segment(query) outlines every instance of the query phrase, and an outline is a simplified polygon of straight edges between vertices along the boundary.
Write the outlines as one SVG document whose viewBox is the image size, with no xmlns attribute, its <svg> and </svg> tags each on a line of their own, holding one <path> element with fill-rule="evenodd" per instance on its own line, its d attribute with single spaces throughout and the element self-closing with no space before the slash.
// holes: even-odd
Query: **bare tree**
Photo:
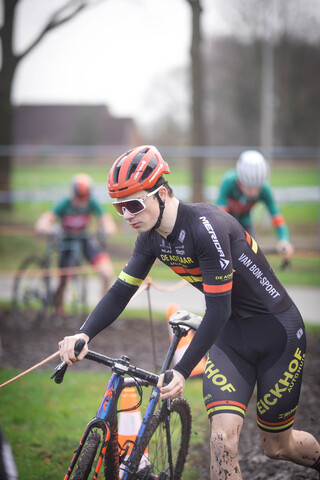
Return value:
<svg viewBox="0 0 320 480">
<path fill-rule="evenodd" d="M 291 39 L 291 43 L 298 42 L 313 45 L 319 44 L 320 34 L 320 12 L 318 0 L 273 0 L 231 0 L 227 2 L 218 0 L 218 9 L 220 3 L 220 10 L 229 21 L 232 30 L 232 36 L 248 43 L 259 43 L 261 47 L 261 76 L 260 101 L 261 105 L 260 112 L 260 144 L 269 154 L 274 143 L 276 97 L 275 86 L 275 62 L 274 58 L 276 46 L 281 44 L 285 38 Z"/>
<path fill-rule="evenodd" d="M 19 54 L 15 53 L 13 44 L 14 40 L 14 28 L 17 9 L 20 0 L 2 0 L 3 18 L 3 23 L 0 29 L 1 50 L 2 58 L 0 74 L 0 148 L 2 148 L 2 155 L 0 158 L 0 191 L 5 193 L 3 197 L 3 202 L 0 206 L 6 206 L 7 207 L 11 205 L 11 159 L 10 152 L 7 147 L 11 145 L 12 141 L 12 122 L 13 118 L 12 93 L 13 80 L 19 63 L 36 47 L 49 32 L 71 20 L 87 7 L 93 5 L 93 0 L 69 0 L 51 15 L 46 24 L 33 41 L 26 49 Z"/>
</svg>

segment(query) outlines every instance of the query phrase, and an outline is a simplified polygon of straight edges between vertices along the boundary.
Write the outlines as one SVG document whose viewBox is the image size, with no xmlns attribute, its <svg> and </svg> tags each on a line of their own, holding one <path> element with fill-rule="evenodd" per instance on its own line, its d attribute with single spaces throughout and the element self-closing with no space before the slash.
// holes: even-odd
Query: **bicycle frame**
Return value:
<svg viewBox="0 0 320 480">
<path fill-rule="evenodd" d="M 71 278 L 78 276 L 74 272 L 74 267 L 82 264 L 85 257 L 83 251 L 83 241 L 91 236 L 87 233 L 80 234 L 82 235 L 70 236 L 62 235 L 61 237 L 48 239 L 45 254 L 45 262 L 46 268 L 50 268 L 55 253 L 62 254 L 65 252 L 69 252 L 67 265 L 62 268 L 62 272 L 57 281 L 57 285 L 53 286 L 52 283 L 52 279 L 48 276 L 49 285 L 49 289 L 47 302 L 47 306 L 53 304 L 55 295 L 61 295 L 61 301 L 62 301 L 67 284 Z"/>
<path fill-rule="evenodd" d="M 82 237 L 68 238 L 63 237 L 58 239 L 54 237 L 48 236 L 47 241 L 46 248 L 43 256 L 42 265 L 43 268 L 49 271 L 52 265 L 53 259 L 55 252 L 60 253 L 64 251 L 70 251 L 70 257 L 75 261 L 80 261 L 83 257 L 81 243 L 83 239 L 87 238 L 87 234 Z M 52 289 L 52 280 L 49 272 L 46 278 L 48 283 L 48 290 L 47 295 L 44 299 L 45 304 L 47 307 L 52 303 L 54 291 Z M 66 269 L 69 267 L 65 267 Z"/>
<path fill-rule="evenodd" d="M 48 237 L 46 249 L 44 256 L 48 269 L 52 262 L 53 256 L 55 252 L 61 253 L 65 251 L 70 251 L 70 259 L 75 262 L 80 261 L 84 258 L 82 250 L 82 242 L 90 237 L 87 233 L 73 237 L 62 235 L 61 237 L 55 238 Z"/>
<path fill-rule="evenodd" d="M 128 476 L 130 472 L 130 464 L 134 457 L 136 451 L 139 446 L 140 439 L 143 437 L 146 428 L 150 419 L 155 412 L 160 396 L 160 390 L 155 386 L 150 396 L 149 402 L 140 427 L 137 436 L 136 441 L 134 445 L 131 453 L 126 463 L 128 467 L 125 468 L 122 480 L 127 480 Z M 186 333 L 182 330 L 176 329 L 171 343 L 167 354 L 162 366 L 160 373 L 164 373 L 170 368 L 171 362 L 179 342 L 182 337 Z M 174 471 L 173 470 L 172 457 L 172 453 L 173 452 L 169 451 L 170 472 Z M 170 437 L 169 424 L 168 422 L 165 423 L 166 429 L 166 433 L 167 437 Z M 165 403 L 169 406 L 166 400 Z"/>
<path fill-rule="evenodd" d="M 56 236 L 48 236 L 45 250 L 43 254 L 30 254 L 22 260 L 14 279 L 12 293 L 12 305 L 13 315 L 18 327 L 26 330 L 38 327 L 46 318 L 48 313 L 52 308 L 52 314 L 49 319 L 53 322 L 63 316 L 63 307 L 68 305 L 72 314 L 77 315 L 87 313 L 87 275 L 92 269 L 85 267 L 83 248 L 83 242 L 91 236 L 83 233 L 80 237 L 72 238 L 60 238 Z M 56 254 L 64 255 L 63 262 L 65 266 L 61 268 L 55 268 L 56 260 Z"/>
<path fill-rule="evenodd" d="M 63 480 L 69 480 L 72 472 L 77 462 L 89 433 L 94 428 L 100 428 L 103 433 L 103 441 L 100 449 L 99 458 L 92 479 L 97 480 L 101 466 L 106 455 L 108 448 L 111 448 L 113 452 L 112 459 L 116 473 L 119 479 L 120 455 L 120 448 L 118 442 L 118 429 L 117 406 L 120 395 L 124 387 L 135 385 L 134 380 L 123 378 L 123 368 L 118 372 L 116 366 L 113 367 L 114 372 L 109 381 L 95 418 L 88 423 L 80 440 L 66 474 Z M 160 396 L 160 391 L 155 385 L 150 396 L 149 402 L 132 449 L 131 453 L 126 461 L 121 479 L 126 480 L 130 477 L 130 465 L 134 457 L 140 441 L 151 418 L 155 412 Z M 160 372 L 164 373 L 169 367 L 178 344 L 181 338 L 186 333 L 178 327 L 175 332 L 166 357 Z M 96 362 L 100 355 L 89 351 L 86 358 L 91 359 L 94 357 Z M 173 472 L 172 457 L 172 452 L 169 451 L 170 472 Z M 170 439 L 169 421 L 165 422 L 166 430 L 166 434 Z M 140 381 L 141 386 L 150 386 L 151 382 L 146 382 Z M 159 377 L 154 376 L 156 380 Z"/>
</svg>

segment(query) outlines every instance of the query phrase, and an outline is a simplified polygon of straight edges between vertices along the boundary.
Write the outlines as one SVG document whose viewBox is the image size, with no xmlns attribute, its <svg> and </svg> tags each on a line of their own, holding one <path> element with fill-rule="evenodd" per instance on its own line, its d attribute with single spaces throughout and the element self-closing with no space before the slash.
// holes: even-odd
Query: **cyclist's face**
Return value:
<svg viewBox="0 0 320 480">
<path fill-rule="evenodd" d="M 81 196 L 74 195 L 72 199 L 73 204 L 76 206 L 81 208 L 86 206 L 88 204 L 89 200 L 89 196 L 85 196 L 79 197 Z"/>
<path fill-rule="evenodd" d="M 139 233 L 143 233 L 149 231 L 155 224 L 158 218 L 160 209 L 159 208 L 159 203 L 156 197 L 153 195 L 143 200 L 146 208 L 140 212 L 136 214 L 130 214 L 125 208 L 123 218 L 128 222 L 131 227 Z M 143 191 L 122 198 L 123 201 L 131 199 L 143 198 L 149 192 Z"/>
</svg>

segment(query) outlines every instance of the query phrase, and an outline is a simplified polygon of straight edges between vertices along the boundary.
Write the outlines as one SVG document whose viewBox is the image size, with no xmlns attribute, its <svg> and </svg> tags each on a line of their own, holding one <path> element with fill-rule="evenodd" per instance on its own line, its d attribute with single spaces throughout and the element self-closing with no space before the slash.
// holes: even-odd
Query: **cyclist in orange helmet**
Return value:
<svg viewBox="0 0 320 480">
<path fill-rule="evenodd" d="M 144 190 L 147 191 L 154 186 L 158 187 L 150 193 L 157 198 L 159 205 L 159 215 L 157 221 L 153 227 L 154 230 L 160 225 L 165 205 L 159 194 L 161 184 L 168 183 L 162 178 L 162 174 L 168 174 L 170 171 L 168 164 L 164 161 L 160 153 L 154 146 L 151 147 L 141 147 L 127 152 L 118 159 L 114 164 L 108 176 L 108 187 L 109 193 L 112 198 L 121 198 Z M 117 202 L 113 203 L 120 215 L 122 215 L 121 207 L 117 207 Z M 160 186 L 156 185 L 160 178 Z"/>
<path fill-rule="evenodd" d="M 56 222 L 59 221 L 62 228 L 62 235 L 64 239 L 79 237 L 81 239 L 84 256 L 88 259 L 102 278 L 103 286 L 103 295 L 110 286 L 113 279 L 113 266 L 110 258 L 97 240 L 87 229 L 91 220 L 92 216 L 97 216 L 99 224 L 99 234 L 101 238 L 115 233 L 116 229 L 115 223 L 111 215 L 104 213 L 99 203 L 92 195 L 93 182 L 91 177 L 84 173 L 79 173 L 72 178 L 71 185 L 71 195 L 59 201 L 51 210 L 44 212 L 35 224 L 35 229 L 38 234 L 47 235 L 54 233 Z M 54 302 L 57 313 L 61 314 L 63 311 L 63 295 L 65 287 L 66 279 L 65 276 L 55 295 Z M 67 267 L 71 253 L 69 250 L 65 250 L 60 253 L 59 268 Z"/>
<path fill-rule="evenodd" d="M 169 167 L 154 146 L 142 146 L 129 151 L 116 160 L 109 174 L 108 187 L 116 210 L 138 234 L 131 258 L 112 287 L 101 300 L 75 335 L 65 337 L 59 344 L 61 358 L 69 365 L 76 361 L 74 346 L 77 339 L 83 338 L 86 343 L 78 358 L 79 361 L 87 354 L 89 341 L 118 318 L 147 275 L 157 258 L 204 294 L 206 307 L 202 322 L 183 356 L 173 368 L 173 380 L 164 388 L 160 378 L 159 386 L 162 398 L 175 398 L 183 393 L 185 381 L 204 355 L 208 354 L 203 380 L 203 397 L 210 423 L 211 480 L 238 480 L 242 478 L 238 458 L 238 445 L 247 407 L 253 392 L 257 386 L 257 423 L 264 452 L 270 458 L 286 460 L 320 471 L 320 445 L 312 435 L 292 428 L 299 399 L 306 346 L 306 334 L 302 318 L 296 306 L 274 273 L 258 245 L 235 218 L 214 205 L 202 203 L 188 204 L 178 200 L 162 174 L 170 173 Z"/>
</svg>

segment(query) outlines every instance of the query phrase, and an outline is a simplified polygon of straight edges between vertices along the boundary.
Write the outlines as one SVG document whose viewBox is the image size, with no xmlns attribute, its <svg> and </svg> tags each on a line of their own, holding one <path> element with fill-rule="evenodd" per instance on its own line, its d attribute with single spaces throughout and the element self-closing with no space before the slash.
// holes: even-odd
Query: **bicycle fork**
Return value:
<svg viewBox="0 0 320 480">
<path fill-rule="evenodd" d="M 64 476 L 64 480 L 69 480 L 71 474 L 78 460 L 87 439 L 90 433 L 94 428 L 98 428 L 102 430 L 103 434 L 103 440 L 99 455 L 98 461 L 95 470 L 93 477 L 93 480 L 97 478 L 105 455 L 111 436 L 110 428 L 108 426 L 104 421 L 98 418 L 93 418 L 87 425 L 76 449 L 73 456 L 72 460 L 68 468 L 66 475 Z"/>
<path fill-rule="evenodd" d="M 118 439 L 114 432 L 117 431 L 117 418 L 116 411 L 118 398 L 120 394 L 124 380 L 123 378 L 115 375 L 113 375 L 110 380 L 98 410 L 96 417 L 89 422 L 86 427 L 72 458 L 70 465 L 64 478 L 64 480 L 69 480 L 72 473 L 80 457 L 80 455 L 91 431 L 96 428 L 102 430 L 103 439 L 94 473 L 93 472 L 92 480 L 96 480 L 97 479 L 108 448 L 114 449 L 118 449 Z M 118 476 L 119 474 L 119 459 L 115 467 Z M 119 458 L 119 455 L 114 455 L 113 458 Z M 113 444 L 114 441 L 116 445 Z"/>
</svg>

